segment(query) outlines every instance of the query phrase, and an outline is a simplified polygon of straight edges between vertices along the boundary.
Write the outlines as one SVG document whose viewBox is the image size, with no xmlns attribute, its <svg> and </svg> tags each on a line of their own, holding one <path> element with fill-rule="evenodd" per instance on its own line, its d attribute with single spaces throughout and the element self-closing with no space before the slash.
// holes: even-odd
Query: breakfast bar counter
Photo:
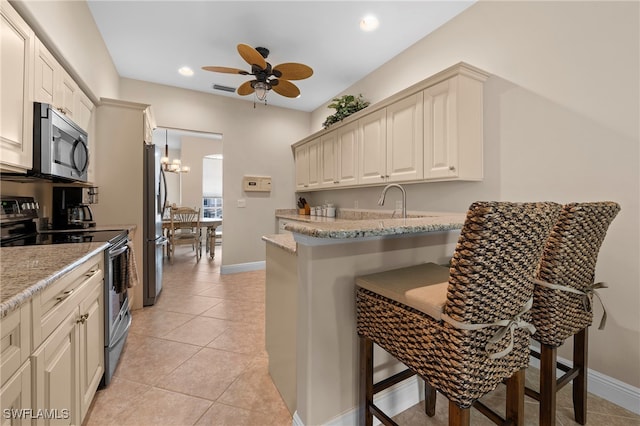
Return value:
<svg viewBox="0 0 640 426">
<path fill-rule="evenodd" d="M 426 262 L 447 263 L 452 255 L 466 214 L 430 212 L 419 217 L 401 218 L 370 218 L 359 220 L 299 220 L 286 224 L 285 230 L 291 232 L 296 245 L 295 255 L 286 256 L 276 253 L 279 245 L 264 238 L 267 243 L 267 301 L 266 342 L 270 365 L 289 368 L 286 374 L 276 371 L 275 383 L 294 416 L 294 423 L 302 425 L 357 424 L 358 370 L 358 342 L 355 324 L 355 277 Z M 376 352 L 376 381 L 401 370 L 401 365 L 381 352 Z M 269 287 L 273 282 L 283 286 L 281 277 L 288 264 L 289 270 L 289 295 L 293 294 L 296 300 L 269 298 Z M 278 312 L 288 316 L 290 327 L 280 332 L 273 324 L 282 325 L 285 321 L 270 322 L 269 312 Z M 295 348 L 295 357 L 285 362 L 284 353 L 271 350 L 276 342 Z M 279 279 L 273 279 L 273 270 L 280 274 Z M 418 399 L 404 401 L 412 406 Z"/>
</svg>

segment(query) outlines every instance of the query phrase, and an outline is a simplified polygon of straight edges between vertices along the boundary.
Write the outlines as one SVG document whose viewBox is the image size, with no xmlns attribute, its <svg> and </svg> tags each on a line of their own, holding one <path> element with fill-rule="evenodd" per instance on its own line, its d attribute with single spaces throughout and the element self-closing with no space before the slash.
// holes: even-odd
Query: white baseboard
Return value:
<svg viewBox="0 0 640 426">
<path fill-rule="evenodd" d="M 262 270 L 266 268 L 266 261 L 258 261 L 256 262 L 252 262 L 239 264 L 227 265 L 222 265 L 220 271 L 222 275 L 242 272 L 246 272 L 258 270 Z"/>
<path fill-rule="evenodd" d="M 375 405 L 388 415 L 392 417 L 406 410 L 420 402 L 423 389 L 416 375 L 380 393 L 374 399 Z M 352 426 L 358 424 L 358 413 L 357 409 L 353 409 L 324 423 L 325 426 Z M 305 426 L 296 411 L 294 414 L 292 424 L 294 426 Z M 374 417 L 373 421 L 373 425 L 379 425 L 380 421 Z"/>
<path fill-rule="evenodd" d="M 588 392 L 604 399 L 635 413 L 640 415 L 640 389 L 588 368 Z M 423 395 L 423 390 L 416 376 L 415 376 L 381 393 L 375 400 L 376 405 L 389 416 L 393 417 L 418 403 Z M 326 426 L 351 426 L 357 424 L 357 409 L 353 409 L 338 416 L 325 423 Z M 295 411 L 292 422 L 292 426 L 306 426 Z M 529 365 L 539 369 L 540 364 L 538 359 L 531 357 Z M 570 366 L 572 365 L 571 361 L 558 357 L 559 361 Z M 374 416 L 374 425 L 381 424 Z"/>
<path fill-rule="evenodd" d="M 640 388 L 631 385 L 605 375 L 599 372 L 588 368 L 587 385 L 588 392 L 633 412 L 640 415 Z M 540 369 L 540 361 L 536 358 L 530 356 L 530 366 Z M 572 367 L 572 361 L 559 357 L 558 361 L 568 366 Z"/>
</svg>

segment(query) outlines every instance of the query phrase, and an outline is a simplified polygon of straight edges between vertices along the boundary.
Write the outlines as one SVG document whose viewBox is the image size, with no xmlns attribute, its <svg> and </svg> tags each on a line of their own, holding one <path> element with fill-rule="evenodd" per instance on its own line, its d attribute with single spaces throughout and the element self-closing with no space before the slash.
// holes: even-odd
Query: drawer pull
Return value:
<svg viewBox="0 0 640 426">
<path fill-rule="evenodd" d="M 99 269 L 95 269 L 97 270 L 92 270 L 85 274 L 86 277 L 91 277 L 95 275 L 97 272 L 98 274 Z"/>
<path fill-rule="evenodd" d="M 89 313 L 84 313 L 86 314 L 81 315 L 79 319 L 75 322 L 79 324 L 84 324 L 88 318 L 89 317 Z"/>
<path fill-rule="evenodd" d="M 62 296 L 57 297 L 57 303 L 59 303 L 63 301 L 69 297 L 74 293 L 75 289 L 70 289 L 72 290 L 65 291 Z"/>
</svg>

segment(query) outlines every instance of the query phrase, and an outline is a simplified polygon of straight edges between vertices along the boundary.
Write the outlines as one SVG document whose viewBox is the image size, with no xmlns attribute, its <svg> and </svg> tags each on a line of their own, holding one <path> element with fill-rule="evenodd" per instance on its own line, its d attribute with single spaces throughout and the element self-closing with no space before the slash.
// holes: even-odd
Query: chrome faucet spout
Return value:
<svg viewBox="0 0 640 426">
<path fill-rule="evenodd" d="M 386 186 L 385 186 L 380 197 L 377 204 L 381 206 L 384 205 L 386 193 L 390 188 L 397 188 L 401 191 L 402 195 L 402 217 L 405 218 L 407 217 L 406 206 L 406 192 L 404 188 L 400 185 L 398 184 L 390 184 Z"/>
</svg>

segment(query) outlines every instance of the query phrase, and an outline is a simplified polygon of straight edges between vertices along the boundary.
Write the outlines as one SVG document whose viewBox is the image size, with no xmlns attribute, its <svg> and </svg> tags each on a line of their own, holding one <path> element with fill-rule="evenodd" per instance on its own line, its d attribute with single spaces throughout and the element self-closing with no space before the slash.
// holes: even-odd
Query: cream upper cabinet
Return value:
<svg viewBox="0 0 640 426">
<path fill-rule="evenodd" d="M 301 190 L 307 190 L 317 188 L 320 182 L 319 155 L 319 151 L 320 139 L 295 147 L 294 151 L 295 165 L 296 189 Z"/>
<path fill-rule="evenodd" d="M 0 95 L 0 166 L 4 171 L 23 172 L 32 168 L 32 159 L 33 83 L 35 39 L 34 33 L 26 23 L 6 0 L 0 0 L 1 19 L 0 26 L 0 85 L 2 89 Z"/>
<path fill-rule="evenodd" d="M 34 83 L 35 101 L 49 104 L 67 116 L 83 129 L 88 130 L 94 105 L 88 96 L 80 89 L 78 85 L 40 40 L 36 38 Z"/>
<path fill-rule="evenodd" d="M 424 178 L 436 180 L 481 180 L 483 176 L 483 82 L 465 75 L 458 75 L 424 90 Z"/>
<path fill-rule="evenodd" d="M 380 102 L 354 114 L 343 122 L 334 124 L 331 131 L 314 135 L 294 145 L 296 168 L 297 189 L 323 189 L 378 185 L 390 182 L 422 182 L 452 180 L 481 180 L 483 175 L 483 85 L 489 74 L 468 64 L 458 63 Z M 303 148 L 320 139 L 320 186 L 312 186 L 307 176 L 309 169 L 309 152 Z M 303 163 L 298 164 L 299 157 Z"/>
<path fill-rule="evenodd" d="M 358 158 L 359 163 L 358 172 L 358 183 L 363 184 L 378 184 L 386 181 L 386 111 L 384 108 L 362 117 L 358 121 L 359 135 L 358 141 L 359 145 Z"/>
<path fill-rule="evenodd" d="M 324 188 L 354 185 L 357 181 L 357 171 L 358 131 L 357 122 L 354 122 L 327 133 L 321 137 L 320 146 L 320 158 L 321 180 L 320 186 Z"/>
<path fill-rule="evenodd" d="M 59 96 L 58 89 L 58 81 L 60 77 L 61 68 L 56 60 L 43 43 L 38 39 L 36 39 L 34 83 L 34 101 L 53 105 Z"/>
<path fill-rule="evenodd" d="M 90 127 L 90 122 L 93 111 L 95 106 L 88 96 L 79 89 L 74 99 L 74 112 L 73 121 L 79 126 L 83 129 L 88 131 Z"/>
<path fill-rule="evenodd" d="M 386 109 L 387 122 L 386 127 L 387 132 L 386 145 L 386 180 L 390 182 L 417 180 L 423 178 L 423 97 L 422 93 L 417 93 L 390 105 Z"/>
<path fill-rule="evenodd" d="M 336 137 L 337 153 L 336 163 L 337 179 L 336 186 L 342 186 L 353 185 L 357 183 L 358 175 L 358 122 L 353 122 L 337 129 L 337 139 Z"/>
<path fill-rule="evenodd" d="M 323 135 L 320 139 L 320 187 L 331 187 L 338 183 L 337 160 L 338 157 L 337 134 L 334 130 Z"/>
</svg>

